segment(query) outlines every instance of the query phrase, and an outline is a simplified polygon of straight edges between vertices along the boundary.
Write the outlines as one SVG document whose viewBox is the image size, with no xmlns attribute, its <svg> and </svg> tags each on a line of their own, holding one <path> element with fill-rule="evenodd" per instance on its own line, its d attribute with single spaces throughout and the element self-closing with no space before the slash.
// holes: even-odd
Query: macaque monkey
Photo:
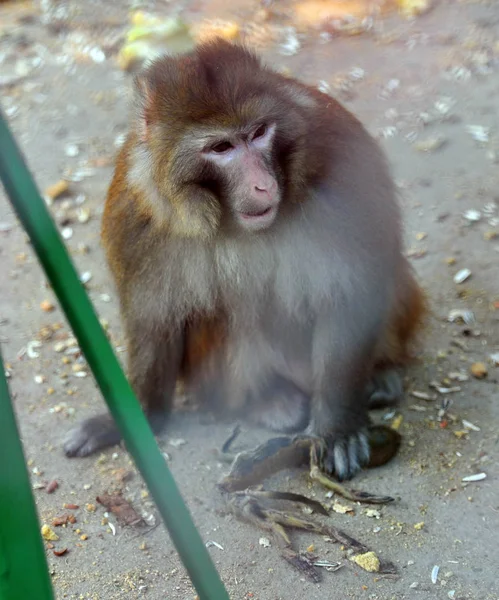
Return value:
<svg viewBox="0 0 499 600">
<path fill-rule="evenodd" d="M 218 40 L 200 46 L 190 54 L 159 58 L 136 78 L 136 110 L 129 134 L 118 158 L 103 217 L 102 240 L 117 287 L 128 348 L 128 375 L 156 434 L 162 429 L 178 381 L 193 398 L 219 401 L 228 410 L 249 413 L 255 421 L 276 431 L 303 432 L 323 439 L 325 471 L 341 480 L 350 478 L 370 460 L 366 431 L 370 406 L 396 401 L 403 393 L 399 369 L 409 361 L 409 348 L 424 315 L 424 297 L 403 254 L 401 218 L 396 192 L 383 152 L 359 121 L 329 95 L 268 69 L 246 48 Z M 82 422 L 69 433 L 64 446 L 67 456 L 84 456 L 121 440 L 111 415 L 101 415 Z"/>
</svg>

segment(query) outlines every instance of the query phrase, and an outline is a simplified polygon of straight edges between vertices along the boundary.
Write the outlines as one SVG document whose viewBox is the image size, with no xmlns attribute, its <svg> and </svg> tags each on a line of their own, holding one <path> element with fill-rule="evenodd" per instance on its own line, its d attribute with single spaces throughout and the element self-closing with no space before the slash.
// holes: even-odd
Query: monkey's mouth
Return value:
<svg viewBox="0 0 499 600">
<path fill-rule="evenodd" d="M 261 210 L 253 209 L 242 211 L 238 211 L 237 215 L 240 222 L 244 227 L 253 230 L 268 227 L 273 221 L 277 212 L 277 206 L 271 205 Z"/>
<path fill-rule="evenodd" d="M 261 211 L 251 211 L 241 212 L 242 217 L 245 219 L 249 219 L 262 217 L 268 214 L 273 210 L 273 206 L 270 206 L 265 209 Z"/>
</svg>

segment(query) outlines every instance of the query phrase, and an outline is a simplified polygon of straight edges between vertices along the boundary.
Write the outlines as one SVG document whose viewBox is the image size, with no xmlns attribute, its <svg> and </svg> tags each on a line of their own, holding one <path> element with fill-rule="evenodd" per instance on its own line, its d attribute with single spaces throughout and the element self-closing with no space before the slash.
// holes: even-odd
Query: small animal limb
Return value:
<svg viewBox="0 0 499 600">
<path fill-rule="evenodd" d="M 328 515 L 327 509 L 320 503 L 300 494 L 266 490 L 260 485 L 253 487 L 261 481 L 282 469 L 309 465 L 311 479 L 349 500 L 373 504 L 384 504 L 394 501 L 391 496 L 379 496 L 366 492 L 349 489 L 322 472 L 323 443 L 319 438 L 304 436 L 272 438 L 253 450 L 236 454 L 229 473 L 219 484 L 219 488 L 226 496 L 229 508 L 235 516 L 251 523 L 272 535 L 280 549 L 281 555 L 287 562 L 313 582 L 320 582 L 320 576 L 314 565 L 313 557 L 306 553 L 300 553 L 295 550 L 287 533 L 286 528 L 307 531 L 328 537 L 343 546 L 355 555 L 361 555 L 370 551 L 366 546 L 335 527 L 322 524 L 291 511 L 283 511 L 269 506 L 270 501 L 288 501 L 307 505 L 319 514 Z M 369 438 L 374 464 L 381 464 L 393 456 L 396 452 L 400 443 L 400 435 L 388 427 L 372 426 Z M 228 457 L 231 445 L 241 430 L 237 427 L 223 446 L 222 456 Z M 396 573 L 395 567 L 390 563 L 380 563 L 378 572 L 385 574 Z"/>
<path fill-rule="evenodd" d="M 321 577 L 314 565 L 314 557 L 308 553 L 301 553 L 295 550 L 286 529 L 293 529 L 306 531 L 327 537 L 335 542 L 340 544 L 354 556 L 369 553 L 369 548 L 336 527 L 329 525 L 323 525 L 311 519 L 303 517 L 294 512 L 279 510 L 265 505 L 265 500 L 277 497 L 262 490 L 246 490 L 228 494 L 228 507 L 235 516 L 252 524 L 270 534 L 279 548 L 281 555 L 288 563 L 311 581 L 317 583 L 321 581 Z M 379 574 L 392 574 L 396 572 L 394 565 L 388 562 L 380 562 Z M 297 498 L 277 498 L 303 502 L 297 494 Z"/>
</svg>

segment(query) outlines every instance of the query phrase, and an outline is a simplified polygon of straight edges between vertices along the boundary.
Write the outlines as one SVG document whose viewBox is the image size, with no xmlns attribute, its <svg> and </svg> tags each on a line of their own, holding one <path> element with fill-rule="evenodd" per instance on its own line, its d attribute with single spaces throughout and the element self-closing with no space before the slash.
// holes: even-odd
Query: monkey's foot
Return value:
<svg viewBox="0 0 499 600">
<path fill-rule="evenodd" d="M 342 545 L 354 556 L 370 552 L 367 547 L 336 527 L 323 525 L 310 519 L 294 513 L 282 511 L 266 506 L 265 499 L 272 499 L 288 500 L 310 504 L 315 502 L 296 494 L 286 494 L 261 490 L 245 490 L 247 491 L 228 494 L 228 505 L 231 511 L 238 517 L 255 525 L 270 534 L 280 549 L 281 556 L 291 565 L 310 580 L 317 583 L 321 581 L 321 576 L 314 564 L 314 557 L 309 553 L 301 553 L 295 550 L 285 529 L 296 529 L 310 532 L 324 536 Z M 392 574 L 396 572 L 394 565 L 380 562 L 379 574 Z M 324 512 L 324 508 L 318 503 L 321 508 L 320 512 Z"/>
<path fill-rule="evenodd" d="M 104 414 L 83 421 L 68 432 L 63 443 L 63 448 L 67 457 L 84 457 L 89 455 L 102 448 L 117 444 L 121 441 L 121 436 L 110 414 Z"/>
</svg>

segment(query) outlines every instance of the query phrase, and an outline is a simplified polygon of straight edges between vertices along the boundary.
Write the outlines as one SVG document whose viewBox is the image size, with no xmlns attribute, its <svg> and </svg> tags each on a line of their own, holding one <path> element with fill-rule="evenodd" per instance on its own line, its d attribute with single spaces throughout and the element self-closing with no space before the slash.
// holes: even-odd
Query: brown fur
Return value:
<svg viewBox="0 0 499 600">
<path fill-rule="evenodd" d="M 118 290 L 128 343 L 130 379 L 151 420 L 169 407 L 176 383 L 183 378 L 189 389 L 219 396 L 228 408 L 244 408 L 262 414 L 261 421 L 271 427 L 290 430 L 306 421 L 309 431 L 326 439 L 326 469 L 342 477 L 352 476 L 369 458 L 364 429 L 367 423 L 367 389 L 381 390 L 377 396 L 399 395 L 399 385 L 383 373 L 408 363 L 412 344 L 425 316 L 425 298 L 402 251 L 401 219 L 395 190 L 383 153 L 358 120 L 332 98 L 262 66 L 250 52 L 218 40 L 185 56 L 160 58 L 137 79 L 137 108 L 128 139 L 119 155 L 104 210 L 102 241 Z M 271 225 L 256 233 L 237 226 L 234 215 L 253 198 L 253 183 L 245 190 L 245 164 L 253 164 L 255 181 L 277 182 L 278 213 Z M 70 433 L 66 453 L 84 455 L 116 439 L 116 432 L 98 416 Z M 212 143 L 237 144 L 243 154 L 226 163 L 212 155 Z M 265 122 L 265 143 L 249 142 L 260 122 Z M 248 153 L 249 163 L 237 161 Z"/>
</svg>

